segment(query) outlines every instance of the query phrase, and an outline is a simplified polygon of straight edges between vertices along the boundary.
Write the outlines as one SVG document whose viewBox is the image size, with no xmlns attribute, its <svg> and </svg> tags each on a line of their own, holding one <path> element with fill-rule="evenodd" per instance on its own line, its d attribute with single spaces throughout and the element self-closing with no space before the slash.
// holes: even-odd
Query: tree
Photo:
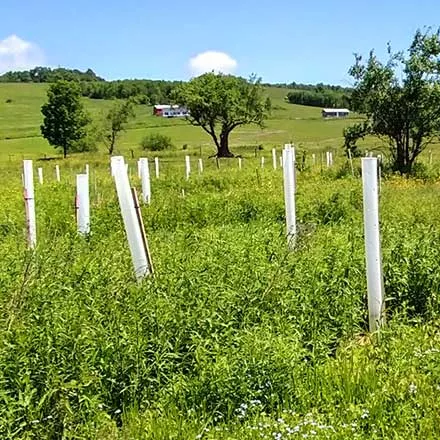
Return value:
<svg viewBox="0 0 440 440">
<path fill-rule="evenodd" d="M 355 80 L 355 86 L 351 98 L 351 109 L 365 114 L 366 121 L 346 131 L 346 144 L 355 145 L 356 140 L 370 134 L 386 140 L 391 153 L 393 169 L 403 174 L 410 173 L 415 160 L 428 144 L 439 134 L 440 126 L 440 31 L 433 33 L 428 29 L 425 34 L 418 30 L 407 52 L 392 53 L 390 46 L 388 46 L 389 61 L 385 64 L 381 63 L 372 50 L 366 63 L 362 63 L 362 57 L 355 54 L 355 63 L 348 72 Z"/>
<path fill-rule="evenodd" d="M 211 73 L 206 73 L 191 80 L 187 83 L 180 85 L 175 91 L 174 98 L 175 102 L 187 108 L 190 113 L 188 120 L 192 125 L 199 126 L 211 136 L 217 148 L 217 157 L 234 157 L 229 148 L 229 135 L 236 127 L 248 124 L 255 124 L 262 127 L 270 111 L 270 99 L 264 97 L 263 88 L 259 79 L 251 77 L 249 81 L 235 76 Z"/>
<path fill-rule="evenodd" d="M 56 148 L 62 148 L 64 157 L 66 157 L 68 152 L 72 145 L 85 137 L 87 132 L 86 128 L 90 121 L 90 118 L 84 109 L 81 100 L 81 89 L 77 83 L 62 80 L 52 84 L 47 92 L 48 102 L 42 106 L 41 111 L 44 117 L 43 125 L 41 127 L 41 132 L 43 136 L 52 145 Z"/>
<path fill-rule="evenodd" d="M 108 112 L 105 118 L 103 133 L 104 140 L 107 146 L 108 151 L 110 155 L 113 153 L 117 139 L 123 130 L 124 132 L 129 119 L 135 117 L 134 104 L 132 100 L 125 100 L 127 101 L 118 102 L 113 105 Z"/>
</svg>

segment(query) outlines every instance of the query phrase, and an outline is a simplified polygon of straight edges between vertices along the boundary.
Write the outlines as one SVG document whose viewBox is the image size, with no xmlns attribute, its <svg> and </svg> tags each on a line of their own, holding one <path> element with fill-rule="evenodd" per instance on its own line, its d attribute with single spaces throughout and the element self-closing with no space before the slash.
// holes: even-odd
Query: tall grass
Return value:
<svg viewBox="0 0 440 440">
<path fill-rule="evenodd" d="M 389 321 L 379 341 L 372 342 L 366 334 L 367 325 L 365 272 L 360 181 L 332 170 L 320 172 L 318 168 L 299 173 L 297 201 L 299 228 L 297 250 L 289 253 L 286 245 L 281 170 L 257 170 L 257 159 L 240 172 L 234 165 L 225 165 L 184 182 L 183 161 L 164 164 L 160 180 L 153 179 L 152 205 L 143 207 L 144 219 L 157 274 L 139 285 L 134 279 L 121 217 L 107 163 L 98 160 L 91 166 L 92 234 L 88 239 L 75 234 L 73 174 L 85 164 L 76 161 L 64 162 L 61 185 L 48 178 L 43 186 L 36 185 L 38 233 L 39 244 L 34 254 L 26 249 L 19 163 L 1 169 L 0 182 L 5 189 L 0 195 L 0 438 L 196 439 L 312 438 L 439 438 L 437 400 L 440 385 L 438 316 L 439 308 L 440 224 L 435 203 L 439 193 L 436 183 L 422 183 L 395 178 L 384 182 L 381 200 L 384 270 Z"/>
</svg>

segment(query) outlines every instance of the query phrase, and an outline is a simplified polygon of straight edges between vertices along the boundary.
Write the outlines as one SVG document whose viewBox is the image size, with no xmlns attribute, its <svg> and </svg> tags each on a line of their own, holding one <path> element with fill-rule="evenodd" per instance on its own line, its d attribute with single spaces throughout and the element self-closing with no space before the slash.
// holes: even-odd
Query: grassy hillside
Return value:
<svg viewBox="0 0 440 440">
<path fill-rule="evenodd" d="M 287 90 L 280 88 L 268 88 L 273 104 L 273 112 L 264 130 L 252 126 L 235 130 L 231 139 L 232 146 L 264 144 L 268 146 L 279 145 L 291 140 L 307 148 L 338 148 L 342 142 L 342 130 L 350 121 L 323 121 L 320 116 L 320 109 L 289 104 L 284 101 Z M 47 84 L 0 84 L 0 156 L 40 156 L 44 154 L 53 155 L 54 151 L 40 135 L 39 127 L 42 121 L 40 109 L 46 98 Z M 185 144 L 197 149 L 204 145 L 207 154 L 213 152 L 210 138 L 199 128 L 190 126 L 185 120 L 168 120 L 152 116 L 151 108 L 147 106 L 138 106 L 136 119 L 129 124 L 129 129 L 121 139 L 118 149 L 123 152 L 130 148 L 137 148 L 142 137 L 151 131 L 159 131 L 170 136 L 178 148 Z M 94 100 L 84 98 L 84 102 L 94 119 L 99 119 L 110 105 L 112 101 Z"/>
</svg>

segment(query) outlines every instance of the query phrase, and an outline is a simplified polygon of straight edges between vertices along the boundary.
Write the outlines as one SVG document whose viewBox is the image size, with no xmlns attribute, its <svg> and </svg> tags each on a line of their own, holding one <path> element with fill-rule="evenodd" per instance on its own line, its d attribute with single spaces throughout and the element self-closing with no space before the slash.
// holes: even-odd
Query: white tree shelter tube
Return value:
<svg viewBox="0 0 440 440">
<path fill-rule="evenodd" d="M 145 203 L 150 204 L 151 200 L 151 184 L 149 166 L 148 159 L 146 158 L 140 158 L 139 162 L 140 164 L 141 179 L 142 189 L 142 201 Z"/>
<path fill-rule="evenodd" d="M 190 167 L 190 156 L 186 155 L 185 158 L 185 174 L 186 180 L 189 180 L 191 170 Z"/>
<path fill-rule="evenodd" d="M 283 152 L 283 165 L 284 187 L 286 218 L 287 236 L 288 244 L 291 248 L 295 245 L 296 227 L 296 219 L 295 196 L 295 183 L 293 166 L 294 168 L 293 152 L 291 146 L 287 145 Z"/>
<path fill-rule="evenodd" d="M 43 170 L 41 167 L 37 169 L 38 173 L 39 183 L 42 184 L 43 184 L 44 180 L 43 179 Z"/>
<path fill-rule="evenodd" d="M 159 178 L 159 158 L 157 157 L 156 156 L 154 160 L 155 162 L 155 174 L 156 178 Z"/>
<path fill-rule="evenodd" d="M 198 161 L 198 166 L 199 174 L 202 174 L 203 172 L 203 162 L 202 158 L 199 158 Z"/>
<path fill-rule="evenodd" d="M 272 149 L 272 157 L 273 169 L 276 170 L 277 168 L 277 156 L 276 149 Z"/>
<path fill-rule="evenodd" d="M 137 214 L 130 186 L 128 176 L 123 159 L 121 156 L 112 158 L 112 168 L 115 180 L 115 183 L 122 215 L 131 253 L 136 279 L 141 280 L 147 275 L 151 274 L 151 269 L 148 263 L 147 255 Z"/>
<path fill-rule="evenodd" d="M 90 232 L 90 209 L 89 186 L 89 178 L 88 174 L 80 174 L 76 176 L 77 195 L 76 193 L 77 220 L 77 224 L 78 232 L 83 235 L 88 235 Z"/>
<path fill-rule="evenodd" d="M 60 182 L 60 170 L 59 165 L 57 165 L 55 166 L 55 170 L 56 178 L 57 182 Z"/>
<path fill-rule="evenodd" d="M 24 195 L 25 206 L 26 216 L 26 223 L 28 246 L 31 249 L 35 249 L 37 242 L 36 217 L 35 210 L 34 185 L 33 172 L 33 167 L 32 160 L 23 160 L 23 173 Z"/>
<path fill-rule="evenodd" d="M 368 296 L 369 322 L 370 332 L 375 332 L 380 328 L 384 321 L 383 310 L 384 303 L 382 265 L 380 239 L 379 216 L 378 182 L 377 167 L 377 158 L 362 158 L 362 172 L 364 212 L 365 247 L 366 253 L 367 286 Z"/>
</svg>

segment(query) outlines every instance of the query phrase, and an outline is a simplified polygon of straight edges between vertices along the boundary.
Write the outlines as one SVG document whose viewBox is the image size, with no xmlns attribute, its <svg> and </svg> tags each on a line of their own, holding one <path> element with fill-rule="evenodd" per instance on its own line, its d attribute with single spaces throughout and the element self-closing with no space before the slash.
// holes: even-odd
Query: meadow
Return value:
<svg viewBox="0 0 440 440">
<path fill-rule="evenodd" d="M 189 148 L 160 154 L 161 176 L 152 180 L 152 202 L 141 209 L 156 273 L 139 284 L 135 280 L 108 159 L 102 152 L 62 159 L 37 136 L 39 120 L 35 113 L 45 89 L 34 86 L 42 94 L 39 98 L 23 92 L 23 109 L 14 114 L 0 109 L 0 160 L 0 365 L 0 437 L 7 439 L 277 439 L 300 438 L 333 439 L 437 439 L 440 434 L 440 334 L 439 330 L 440 236 L 438 164 L 425 164 L 420 178 L 382 177 L 380 207 L 387 322 L 380 335 L 368 335 L 361 184 L 357 159 L 354 177 L 340 150 L 341 128 L 350 121 L 321 121 L 318 110 L 279 103 L 265 131 L 273 131 L 263 143 L 264 133 L 251 128 L 236 133 L 232 143 L 243 156 L 242 171 L 235 160 L 207 160 L 211 150 L 199 129 L 163 120 L 160 130 L 173 136 L 176 143 L 190 143 Z M 299 230 L 295 249 L 290 252 L 286 244 L 282 171 L 271 167 L 270 150 L 275 144 L 278 150 L 291 137 L 306 152 L 339 151 L 333 167 L 328 169 L 319 162 L 313 167 L 309 153 L 297 179 L 297 214 Z M 37 159 L 45 154 L 58 160 L 34 162 L 44 170 L 44 185 L 36 184 L 38 245 L 34 252 L 27 250 L 21 170 L 21 157 Z M 83 172 L 86 163 L 90 164 L 91 234 L 87 237 L 77 236 L 75 221 L 75 174 Z M 132 184 L 139 188 L 135 162 L 141 153 L 135 143 L 158 120 L 145 114 L 127 131 L 119 148 L 130 165 Z M 193 173 L 188 181 L 184 179 L 184 154 L 191 154 Z M 195 168 L 201 145 L 206 170 L 200 176 Z M 91 111 L 101 111 L 106 102 L 89 102 Z M 55 181 L 54 164 L 61 165 L 61 183 Z M 19 103 L 4 104 L 5 90 L 0 84 L 1 106 Z M 260 155 L 267 157 L 264 170 L 260 166 Z M 20 114 L 26 114 L 26 124 L 19 123 Z M 255 145 L 262 143 L 264 148 L 255 154 Z"/>
</svg>

